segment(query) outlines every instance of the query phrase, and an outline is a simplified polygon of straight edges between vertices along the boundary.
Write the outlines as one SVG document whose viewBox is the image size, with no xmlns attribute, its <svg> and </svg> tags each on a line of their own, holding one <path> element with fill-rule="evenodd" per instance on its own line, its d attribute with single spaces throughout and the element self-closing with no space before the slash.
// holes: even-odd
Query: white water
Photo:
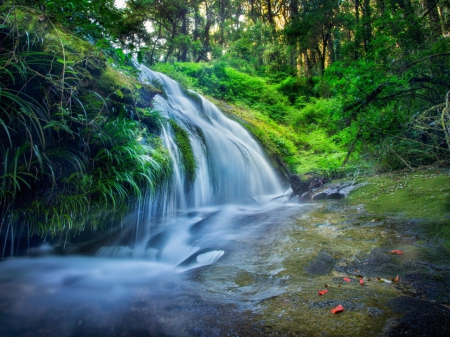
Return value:
<svg viewBox="0 0 450 337">
<path fill-rule="evenodd" d="M 1 263 L 0 269 L 11 273 L 26 269 L 35 284 L 65 284 L 76 275 L 77 279 L 87 284 L 91 281 L 107 283 L 114 280 L 121 284 L 146 279 L 169 271 L 177 273 L 201 266 L 214 263 L 225 254 L 226 242 L 248 230 L 240 219 L 249 215 L 265 212 L 280 204 L 269 200 L 282 193 L 282 186 L 260 147 L 245 129 L 225 116 L 216 106 L 201 96 L 196 99 L 185 95 L 178 84 L 166 76 L 142 67 L 142 81 L 152 82 L 156 80 L 163 85 L 167 98 L 158 95 L 154 100 L 154 106 L 166 120 L 172 119 L 188 133 L 197 163 L 196 179 L 189 184 L 181 163 L 181 154 L 174 139 L 174 133 L 169 123 L 165 123 L 160 135 L 172 158 L 173 172 L 171 180 L 162 184 L 161 188 L 153 194 L 149 193 L 133 213 L 123 220 L 123 234 L 98 249 L 95 257 L 52 257 L 47 245 L 45 258 L 15 259 Z"/>
<path fill-rule="evenodd" d="M 236 208 L 249 207 L 258 208 L 274 197 L 282 193 L 282 188 L 275 172 L 257 143 L 243 127 L 226 117 L 217 107 L 200 95 L 196 99 L 185 95 L 179 84 L 161 73 L 156 73 L 142 66 L 142 81 L 152 83 L 156 81 L 163 85 L 167 99 L 158 95 L 154 100 L 154 106 L 166 120 L 172 119 L 188 133 L 197 165 L 195 180 L 190 185 L 182 165 L 181 154 L 174 139 L 174 132 L 168 123 L 163 126 L 161 136 L 171 156 L 173 167 L 172 179 L 167 183 L 154 195 L 149 195 L 139 207 L 138 211 L 127 219 L 127 226 L 136 230 L 134 242 L 100 248 L 97 254 L 103 256 L 143 258 L 175 267 L 200 250 L 205 248 L 204 236 L 211 237 L 219 221 L 224 228 L 219 231 L 226 231 L 226 226 L 221 221 L 237 213 Z M 214 249 L 213 244 L 206 256 L 198 256 L 191 266 L 196 266 L 213 263 L 223 255 L 223 251 Z M 192 229 L 202 222 L 209 222 L 207 228 L 202 228 L 202 233 L 192 233 Z M 212 214 L 216 215 L 214 221 L 206 221 Z"/>
<path fill-rule="evenodd" d="M 143 67 L 143 80 L 158 79 L 164 86 L 168 100 L 158 95 L 154 101 L 154 105 L 166 119 L 173 119 L 188 132 L 197 163 L 196 179 L 189 185 L 180 163 L 181 155 L 173 138 L 173 131 L 167 122 L 160 135 L 171 155 L 173 167 L 172 179 L 166 183 L 154 194 L 149 193 L 132 214 L 123 219 L 121 235 L 98 249 L 95 256 L 52 256 L 52 247 L 47 245 L 34 251 L 45 256 L 26 258 L 11 258 L 0 263 L 0 288 L 6 289 L 0 296 L 0 304 L 3 297 L 11 301 L 8 307 L 9 318 L 2 322 L 10 324 L 5 329 L 15 335 L 17 327 L 23 326 L 26 332 L 35 328 L 35 321 L 48 322 L 54 313 L 69 307 L 71 314 L 59 323 L 49 323 L 59 336 L 77 336 L 77 329 L 94 310 L 97 305 L 126 305 L 126 299 L 137 293 L 146 293 L 148 299 L 155 299 L 149 306 L 164 308 L 166 301 L 176 305 L 180 294 L 190 293 L 192 285 L 184 279 L 187 270 L 215 263 L 226 256 L 231 242 L 246 242 L 247 238 L 260 237 L 260 228 L 269 226 L 283 214 L 278 212 L 281 201 L 272 201 L 274 197 L 284 192 L 276 174 L 266 159 L 262 150 L 248 132 L 235 122 L 227 118 L 211 103 L 202 96 L 197 100 L 185 96 L 177 83 L 161 74 L 152 72 Z M 113 316 L 108 319 L 108 325 L 118 324 Z M 188 324 L 190 317 L 186 322 L 180 321 L 183 328 Z M 165 322 L 174 332 L 171 322 Z M 193 317 L 203 314 L 196 311 Z M 159 315 L 152 318 L 159 322 Z"/>
</svg>

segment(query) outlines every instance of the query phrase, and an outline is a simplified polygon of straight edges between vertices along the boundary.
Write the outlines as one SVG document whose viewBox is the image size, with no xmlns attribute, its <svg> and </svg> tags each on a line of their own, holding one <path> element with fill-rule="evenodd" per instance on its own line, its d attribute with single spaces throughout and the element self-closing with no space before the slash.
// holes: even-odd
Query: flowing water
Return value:
<svg viewBox="0 0 450 337">
<path fill-rule="evenodd" d="M 147 193 L 147 197 L 139 204 L 135 211 L 123 220 L 123 232 L 98 248 L 93 256 L 57 256 L 50 254 L 40 257 L 12 258 L 0 263 L 0 284 L 5 291 L 0 299 L 0 309 L 7 307 L 7 313 L 0 316 L 4 324 L 3 333 L 7 335 L 28 335 L 31 329 L 46 326 L 50 334 L 64 336 L 85 334 L 86 330 L 77 333 L 79 327 L 92 316 L 85 317 L 86 312 L 94 313 L 99 306 L 106 306 L 109 316 L 113 307 L 126 307 L 125 303 L 137 293 L 144 292 L 149 303 L 177 303 L 181 294 L 195 294 L 199 289 L 192 282 L 187 280 L 188 270 L 212 264 L 226 256 L 231 244 L 244 238 L 260 237 L 272 220 L 280 216 L 279 210 L 284 208 L 283 202 L 272 200 L 284 192 L 281 182 L 256 141 L 237 123 L 225 117 L 219 109 L 203 97 L 194 93 L 186 95 L 178 84 L 164 75 L 143 67 L 141 80 L 151 82 L 157 81 L 163 85 L 166 95 L 154 98 L 154 105 L 164 119 L 173 120 L 188 134 L 196 162 L 196 172 L 194 180 L 190 182 L 182 163 L 182 154 L 175 141 L 175 132 L 169 123 L 162 123 L 161 137 L 170 154 L 173 165 L 173 176 L 154 193 Z M 175 335 L 187 335 L 172 324 L 163 333 L 178 331 Z M 51 253 L 52 246 L 41 247 L 42 252 Z M 199 314 L 190 313 L 188 321 Z M 64 313 L 60 319 L 54 312 Z M 152 313 L 156 323 L 159 315 Z M 101 316 L 107 321 L 115 319 Z M 190 301 L 185 307 L 193 307 Z"/>
<path fill-rule="evenodd" d="M 182 154 L 175 141 L 175 131 L 168 122 L 161 130 L 161 136 L 172 157 L 173 175 L 155 194 L 150 193 L 122 223 L 122 229 L 101 242 L 91 254 L 59 256 L 52 254 L 53 246 L 46 244 L 33 252 L 39 256 L 10 258 L 0 263 L 0 337 L 31 336 L 206 336 L 398 336 L 411 335 L 448 336 L 450 310 L 438 303 L 449 304 L 450 255 L 437 238 L 429 237 L 419 220 L 406 221 L 389 216 L 369 214 L 362 205 L 351 205 L 342 200 L 303 204 L 289 204 L 287 198 L 273 198 L 283 193 L 283 188 L 260 148 L 244 129 L 224 116 L 213 104 L 193 93 L 186 95 L 176 83 L 165 76 L 143 68 L 143 80 L 158 80 L 165 88 L 167 99 L 161 96 L 155 97 L 155 106 L 165 119 L 172 119 L 187 132 L 197 161 L 197 173 L 190 183 L 182 164 Z M 342 304 L 346 311 L 334 316 L 330 310 Z M 399 255 L 389 253 L 399 249 L 405 254 Z M 322 288 L 328 291 L 324 296 L 317 293 Z"/>
</svg>

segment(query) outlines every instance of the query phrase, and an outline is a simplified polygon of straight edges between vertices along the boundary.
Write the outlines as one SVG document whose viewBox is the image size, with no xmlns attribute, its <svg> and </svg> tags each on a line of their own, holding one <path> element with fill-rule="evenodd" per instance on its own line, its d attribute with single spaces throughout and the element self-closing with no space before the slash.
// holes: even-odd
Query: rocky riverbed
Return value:
<svg viewBox="0 0 450 337">
<path fill-rule="evenodd" d="M 0 336 L 9 336 L 314 336 L 447 336 L 450 329 L 450 252 L 449 248 L 450 230 L 450 177 L 445 171 L 374 177 L 368 180 L 368 184 L 352 193 L 347 199 L 319 201 L 304 204 L 288 203 L 257 212 L 245 212 L 233 219 L 232 230 L 221 235 L 220 247 L 226 254 L 215 264 L 176 274 L 163 274 L 150 280 L 127 278 L 121 283 L 104 282 L 103 274 L 114 272 L 114 268 L 80 276 L 75 271 L 57 282 L 50 278 L 37 282 L 26 268 L 14 269 L 7 275 L 0 275 Z M 330 311 L 341 305 L 344 311 L 334 314 Z M 122 262 L 117 262 L 117 268 L 123 268 Z"/>
<path fill-rule="evenodd" d="M 252 321 L 264 335 L 305 336 L 401 336 L 405 335 L 432 336 L 447 336 L 450 329 L 450 253 L 448 244 L 450 225 L 450 179 L 447 171 L 426 171 L 412 174 L 386 175 L 372 178 L 365 187 L 351 195 L 349 199 L 304 204 L 298 212 L 289 216 L 273 216 L 273 221 L 256 239 L 236 241 L 230 254 L 214 265 L 197 271 L 192 276 L 205 287 L 205 293 L 227 295 L 230 301 L 242 300 L 245 308 L 251 312 Z M 331 310 L 341 304 L 345 311 L 333 315 Z"/>
</svg>

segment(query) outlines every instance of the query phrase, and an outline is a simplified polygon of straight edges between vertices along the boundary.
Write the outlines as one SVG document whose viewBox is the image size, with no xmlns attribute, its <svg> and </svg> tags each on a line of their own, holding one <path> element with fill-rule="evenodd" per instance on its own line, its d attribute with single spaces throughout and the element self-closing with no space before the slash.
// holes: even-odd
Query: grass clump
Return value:
<svg viewBox="0 0 450 337">
<path fill-rule="evenodd" d="M 150 107 L 152 98 L 158 91 L 149 85 L 141 84 L 135 79 L 124 76 L 110 66 L 105 58 L 88 43 L 66 32 L 56 23 L 51 22 L 49 18 L 28 8 L 1 6 L 0 11 L 0 37 L 3 47 L 0 51 L 0 155 L 2 159 L 0 171 L 0 233 L 5 233 L 12 226 L 27 227 L 26 233 L 53 234 L 68 230 L 80 231 L 86 228 L 99 229 L 109 221 L 122 216 L 142 195 L 141 188 L 154 189 L 170 174 L 170 162 L 167 150 L 155 134 L 160 118 Z"/>
</svg>

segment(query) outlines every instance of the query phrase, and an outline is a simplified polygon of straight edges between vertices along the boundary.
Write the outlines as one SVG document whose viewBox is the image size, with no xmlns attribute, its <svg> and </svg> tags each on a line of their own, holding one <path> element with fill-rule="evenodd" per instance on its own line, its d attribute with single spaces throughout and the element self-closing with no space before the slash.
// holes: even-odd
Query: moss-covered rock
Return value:
<svg viewBox="0 0 450 337">
<path fill-rule="evenodd" d="M 180 151 L 182 156 L 182 160 L 183 168 L 186 174 L 187 179 L 189 183 L 193 182 L 195 180 L 197 165 L 192 146 L 189 139 L 189 135 L 186 130 L 185 130 L 180 126 L 172 119 L 169 122 L 175 134 L 175 141 Z"/>
</svg>

